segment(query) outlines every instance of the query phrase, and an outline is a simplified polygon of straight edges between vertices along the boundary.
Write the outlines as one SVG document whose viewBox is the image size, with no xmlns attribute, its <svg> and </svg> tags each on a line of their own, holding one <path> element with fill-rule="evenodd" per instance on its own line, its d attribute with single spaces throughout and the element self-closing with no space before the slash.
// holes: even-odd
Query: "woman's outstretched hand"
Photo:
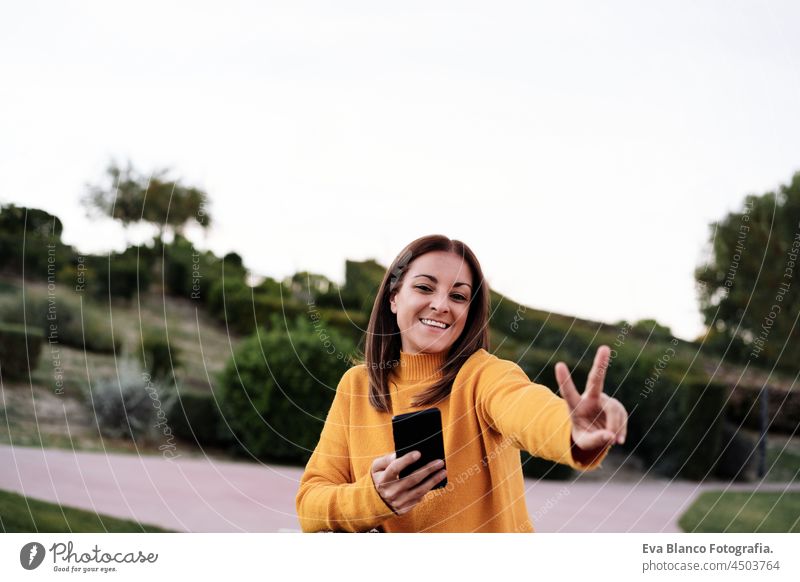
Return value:
<svg viewBox="0 0 800 582">
<path fill-rule="evenodd" d="M 599 347 L 589 374 L 586 387 L 582 395 L 576 389 L 567 366 L 562 362 L 556 363 L 555 370 L 560 392 L 569 407 L 572 424 L 572 440 L 575 446 L 585 451 L 601 450 L 615 443 L 624 443 L 627 429 L 627 413 L 623 405 L 617 400 L 603 393 L 603 386 L 606 370 L 609 364 L 610 349 L 604 345 Z"/>
</svg>

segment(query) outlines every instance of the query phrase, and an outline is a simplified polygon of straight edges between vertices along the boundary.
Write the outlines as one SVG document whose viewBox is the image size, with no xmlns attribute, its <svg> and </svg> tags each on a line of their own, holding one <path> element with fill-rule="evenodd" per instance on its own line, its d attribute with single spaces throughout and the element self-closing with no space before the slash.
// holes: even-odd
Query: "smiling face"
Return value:
<svg viewBox="0 0 800 582">
<path fill-rule="evenodd" d="M 402 351 L 410 354 L 427 353 L 438 353 L 449 349 L 460 336 L 465 326 L 473 291 L 473 275 L 468 263 L 458 255 L 442 251 L 433 251 L 418 257 L 409 264 L 399 289 L 390 298 L 391 311 L 397 316 L 397 323 L 401 333 Z"/>
</svg>

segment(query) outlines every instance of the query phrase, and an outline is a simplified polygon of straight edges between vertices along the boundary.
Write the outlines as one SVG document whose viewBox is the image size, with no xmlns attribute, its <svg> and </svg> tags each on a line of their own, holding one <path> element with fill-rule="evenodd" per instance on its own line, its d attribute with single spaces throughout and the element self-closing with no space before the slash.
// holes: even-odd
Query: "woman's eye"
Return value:
<svg viewBox="0 0 800 582">
<path fill-rule="evenodd" d="M 460 294 L 452 294 L 451 297 L 456 300 L 461 301 L 466 301 L 467 299 L 464 295 Z M 425 285 L 416 285 L 415 288 L 419 289 L 422 291 L 427 292 L 431 292 L 432 290 L 431 288 Z"/>
</svg>

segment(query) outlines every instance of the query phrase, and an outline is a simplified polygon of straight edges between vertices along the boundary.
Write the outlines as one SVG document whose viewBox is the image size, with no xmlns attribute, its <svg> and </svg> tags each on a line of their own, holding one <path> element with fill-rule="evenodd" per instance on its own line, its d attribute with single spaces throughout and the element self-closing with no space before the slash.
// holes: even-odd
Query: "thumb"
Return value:
<svg viewBox="0 0 800 582">
<path fill-rule="evenodd" d="M 393 452 L 386 455 L 377 458 L 372 462 L 371 472 L 375 473 L 376 472 L 385 470 L 396 458 L 396 454 L 397 453 Z"/>
</svg>

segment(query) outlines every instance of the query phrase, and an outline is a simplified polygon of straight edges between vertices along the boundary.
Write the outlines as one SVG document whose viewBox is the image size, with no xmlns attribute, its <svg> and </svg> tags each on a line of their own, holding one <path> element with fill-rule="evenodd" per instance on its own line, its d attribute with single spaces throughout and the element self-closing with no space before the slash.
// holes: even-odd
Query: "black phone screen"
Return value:
<svg viewBox="0 0 800 582">
<path fill-rule="evenodd" d="M 434 460 L 441 459 L 446 463 L 442 429 L 441 414 L 438 408 L 430 408 L 424 410 L 393 416 L 392 423 L 396 454 L 397 459 L 414 450 L 421 452 L 421 458 L 399 473 L 401 478 L 410 474 Z M 448 484 L 446 477 L 432 489 L 442 488 Z"/>
</svg>

